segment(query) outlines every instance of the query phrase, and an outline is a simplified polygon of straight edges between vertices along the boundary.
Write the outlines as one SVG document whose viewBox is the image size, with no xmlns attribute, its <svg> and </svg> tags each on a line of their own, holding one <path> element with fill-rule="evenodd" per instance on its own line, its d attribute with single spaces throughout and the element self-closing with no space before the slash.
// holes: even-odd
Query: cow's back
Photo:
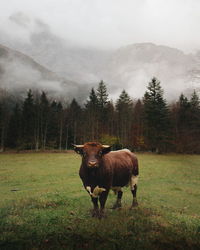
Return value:
<svg viewBox="0 0 200 250">
<path fill-rule="evenodd" d="M 110 152 L 104 156 L 104 165 L 110 168 L 112 168 L 113 177 L 112 184 L 113 187 L 121 186 L 122 187 L 128 185 L 131 177 L 134 175 L 138 175 L 138 162 L 136 157 L 132 152 L 127 149 L 122 149 L 124 150 L 112 151 Z"/>
</svg>

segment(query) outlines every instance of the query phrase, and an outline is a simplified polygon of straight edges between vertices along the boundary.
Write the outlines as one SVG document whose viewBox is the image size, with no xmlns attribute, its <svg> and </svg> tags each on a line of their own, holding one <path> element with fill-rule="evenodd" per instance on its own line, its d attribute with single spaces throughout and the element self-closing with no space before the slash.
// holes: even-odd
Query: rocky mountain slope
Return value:
<svg viewBox="0 0 200 250">
<path fill-rule="evenodd" d="M 9 91 L 13 93 L 22 93 L 22 94 L 30 88 L 33 90 L 44 90 L 52 96 L 71 97 L 72 93 L 76 96 L 80 90 L 80 89 L 76 82 L 64 78 L 49 70 L 35 61 L 30 57 L 18 51 L 14 50 L 0 44 L 0 87 Z"/>
<path fill-rule="evenodd" d="M 200 83 L 194 82 L 195 72 L 198 68 L 198 61 L 196 56 L 192 55 L 187 55 L 178 49 L 170 48 L 166 46 L 160 46 L 150 43 L 142 43 L 140 44 L 135 44 L 124 47 L 114 52 L 108 64 L 106 77 L 110 83 L 115 84 L 120 88 L 122 85 L 126 90 L 127 88 L 133 97 L 142 96 L 148 83 L 153 76 L 157 77 L 161 82 L 166 94 L 167 98 L 172 99 L 182 92 L 190 89 L 197 88 Z"/>
<path fill-rule="evenodd" d="M 89 89 L 96 86 L 101 79 L 107 83 L 111 97 L 115 99 L 123 89 L 126 89 L 133 98 L 142 97 L 151 78 L 154 76 L 160 80 L 165 92 L 165 97 L 172 100 L 182 93 L 189 93 L 195 89 L 200 90 L 200 58 L 199 53 L 195 54 L 185 54 L 180 50 L 150 43 L 141 43 L 129 45 L 113 51 L 109 50 L 105 51 L 93 48 L 83 48 L 59 37 L 54 34 L 47 25 L 39 20 L 34 20 L 34 29 L 30 29 L 29 24 L 24 23 L 26 19 L 17 14 L 12 20 L 23 30 L 25 26 L 28 33 L 28 39 L 17 39 L 7 32 L 0 30 L 0 43 L 1 43 L 15 50 L 20 51 L 23 55 L 15 51 L 10 52 L 6 55 L 8 48 L 1 46 L 0 64 L 1 70 L 1 85 L 14 88 L 22 87 L 26 87 L 28 83 L 36 87 L 45 88 L 49 91 L 56 91 L 66 95 L 71 91 L 71 96 L 73 95 L 79 99 L 85 99 L 88 94 Z M 29 55 L 28 63 L 25 62 L 25 55 Z M 3 56 L 8 58 L 2 60 Z M 14 59 L 9 59 L 14 55 Z M 35 60 L 34 64 L 31 58 Z"/>
</svg>

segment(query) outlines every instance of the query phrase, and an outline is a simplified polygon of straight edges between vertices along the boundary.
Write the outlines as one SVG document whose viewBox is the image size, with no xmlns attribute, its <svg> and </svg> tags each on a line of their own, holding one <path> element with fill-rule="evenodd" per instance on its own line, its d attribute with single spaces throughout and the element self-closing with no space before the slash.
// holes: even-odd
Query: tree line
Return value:
<svg viewBox="0 0 200 250">
<path fill-rule="evenodd" d="M 7 149 L 28 150 L 70 149 L 73 144 L 81 144 L 87 141 L 99 141 L 105 144 L 111 144 L 115 150 L 126 147 L 136 151 L 155 151 L 159 153 L 166 152 L 191 153 L 200 153 L 200 100 L 198 95 L 195 90 L 189 99 L 182 94 L 176 102 L 171 103 L 167 103 L 163 96 L 163 90 L 158 79 L 154 77 L 149 83 L 146 91 L 142 99 L 133 100 L 125 90 L 122 91 L 115 103 L 109 99 L 109 97 L 106 85 L 103 81 L 99 82 L 97 89 L 92 88 L 87 99 L 84 104 L 80 105 L 75 98 L 68 104 L 63 101 L 50 98 L 45 92 L 40 93 L 29 90 L 25 99 L 17 99 L 1 88 L 0 93 L 0 151 Z"/>
</svg>

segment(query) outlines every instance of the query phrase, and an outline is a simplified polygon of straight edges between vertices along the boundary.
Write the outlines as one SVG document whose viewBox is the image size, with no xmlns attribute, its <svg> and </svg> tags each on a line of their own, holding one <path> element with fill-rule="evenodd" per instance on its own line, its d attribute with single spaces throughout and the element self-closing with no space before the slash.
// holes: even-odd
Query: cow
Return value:
<svg viewBox="0 0 200 250">
<path fill-rule="evenodd" d="M 84 187 L 91 197 L 93 205 L 92 216 L 100 218 L 104 216 L 104 209 L 108 194 L 110 189 L 114 191 L 117 195 L 117 199 L 115 203 L 112 208 L 115 209 L 121 207 L 121 201 L 123 193 L 121 188 L 130 185 L 131 190 L 133 197 L 131 209 L 132 208 L 138 205 L 136 196 L 138 175 L 139 174 L 137 157 L 128 149 L 124 149 L 116 151 L 111 151 L 111 146 L 106 145 L 96 142 L 88 142 L 83 145 L 74 145 L 74 151 L 82 156 L 82 161 L 79 172 L 79 175 L 83 183 Z M 98 204 L 98 200 L 100 204 L 100 210 Z"/>
</svg>

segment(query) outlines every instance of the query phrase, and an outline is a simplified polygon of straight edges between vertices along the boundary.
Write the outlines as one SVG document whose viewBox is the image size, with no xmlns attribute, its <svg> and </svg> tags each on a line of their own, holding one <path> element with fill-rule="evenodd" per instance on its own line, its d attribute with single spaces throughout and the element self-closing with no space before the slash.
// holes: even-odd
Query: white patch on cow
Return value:
<svg viewBox="0 0 200 250">
<path fill-rule="evenodd" d="M 138 176 L 136 176 L 132 175 L 130 182 L 130 186 L 132 191 L 133 191 L 135 187 L 134 187 L 138 182 Z"/>
<path fill-rule="evenodd" d="M 91 187 L 89 186 L 87 186 L 86 189 L 90 195 L 91 197 L 96 198 L 103 192 L 107 190 L 105 188 L 101 188 L 98 186 L 95 187 L 92 193 L 91 191 Z"/>
<path fill-rule="evenodd" d="M 92 194 L 91 189 L 91 187 L 89 186 L 87 186 L 86 189 L 90 195 Z"/>
<path fill-rule="evenodd" d="M 131 151 L 130 150 L 125 148 L 125 149 L 120 150 L 122 151 L 129 152 L 130 154 Z"/>
<path fill-rule="evenodd" d="M 107 190 L 105 188 L 101 188 L 98 186 L 96 186 L 95 189 L 94 188 L 92 195 L 91 193 L 92 197 L 96 198 L 103 192 Z"/>
<path fill-rule="evenodd" d="M 116 187 L 111 187 L 111 188 L 116 195 L 118 193 L 116 192 L 122 191 L 122 187 L 118 186 L 114 186 Z"/>
</svg>

